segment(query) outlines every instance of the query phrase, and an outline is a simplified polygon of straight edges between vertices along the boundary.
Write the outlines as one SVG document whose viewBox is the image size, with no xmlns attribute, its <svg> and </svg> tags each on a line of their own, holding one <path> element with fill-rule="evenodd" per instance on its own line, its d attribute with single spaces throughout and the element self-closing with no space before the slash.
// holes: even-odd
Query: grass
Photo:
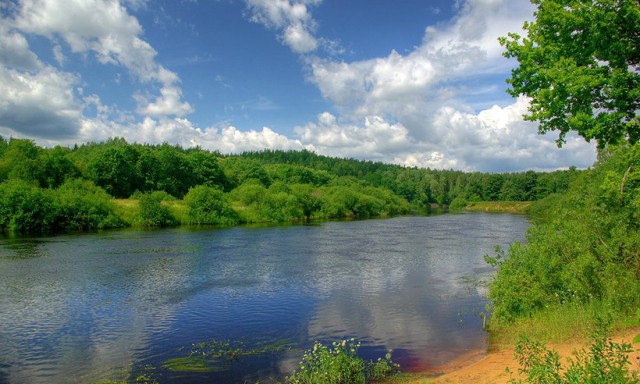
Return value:
<svg viewBox="0 0 640 384">
<path fill-rule="evenodd" d="M 114 199 L 113 201 L 115 208 L 114 210 L 116 215 L 128 224 L 130 225 L 135 221 L 135 217 L 139 210 L 138 205 L 138 200 L 128 199 Z"/>
<path fill-rule="evenodd" d="M 465 210 L 473 211 L 477 211 L 497 213 L 519 213 L 523 214 L 528 212 L 532 202 L 525 202 L 503 201 L 488 201 L 486 202 L 471 202 L 466 205 Z"/>
<path fill-rule="evenodd" d="M 114 199 L 113 202 L 115 206 L 115 214 L 130 225 L 134 225 L 137 219 L 137 215 L 139 214 L 139 200 L 135 199 Z M 172 201 L 164 201 L 160 204 L 169 207 L 171 214 L 177 219 L 179 223 L 186 224 L 188 221 L 186 212 L 187 207 L 183 200 L 176 200 Z"/>
<path fill-rule="evenodd" d="M 490 321 L 489 325 L 490 343 L 490 351 L 515 345 L 522 335 L 546 344 L 555 344 L 572 342 L 581 343 L 587 342 L 591 337 L 596 316 L 609 316 L 615 321 L 611 331 L 618 331 L 630 327 L 640 325 L 640 309 L 635 315 L 623 316 L 600 302 L 595 301 L 587 304 L 572 303 L 553 306 L 524 318 L 520 318 L 511 323 Z"/>
<path fill-rule="evenodd" d="M 169 207 L 172 214 L 179 222 L 184 224 L 188 222 L 187 213 L 187 207 L 186 203 L 182 200 L 176 200 L 174 201 L 163 201 L 161 205 L 165 205 Z"/>
<path fill-rule="evenodd" d="M 398 372 L 383 380 L 379 383 L 390 384 L 428 384 L 430 380 L 421 375 L 403 372 Z"/>
</svg>

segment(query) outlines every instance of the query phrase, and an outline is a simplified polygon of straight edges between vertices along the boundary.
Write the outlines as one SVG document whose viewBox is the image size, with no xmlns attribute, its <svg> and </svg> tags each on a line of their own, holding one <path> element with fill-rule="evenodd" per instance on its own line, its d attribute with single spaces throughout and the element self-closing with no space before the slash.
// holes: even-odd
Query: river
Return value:
<svg viewBox="0 0 640 384">
<path fill-rule="evenodd" d="M 360 351 L 364 357 L 375 359 L 393 348 L 393 357 L 404 370 L 418 371 L 441 365 L 468 351 L 487 347 L 480 314 L 486 309 L 486 283 L 493 273 L 483 260 L 484 254 L 493 254 L 496 244 L 505 247 L 514 241 L 522 241 L 529 222 L 525 215 L 465 213 L 357 221 L 329 222 L 290 226 L 252 226 L 217 229 L 177 228 L 141 231 L 121 231 L 41 237 L 0 237 L 0 383 L 85 383 L 121 380 L 143 375 L 163 383 L 240 383 L 281 379 L 297 367 L 303 352 L 317 340 L 325 343 L 351 337 L 362 344 Z M 193 352 L 212 352 L 216 347 L 248 351 L 234 359 L 206 360 L 206 366 L 188 371 L 166 363 L 188 357 Z"/>
</svg>

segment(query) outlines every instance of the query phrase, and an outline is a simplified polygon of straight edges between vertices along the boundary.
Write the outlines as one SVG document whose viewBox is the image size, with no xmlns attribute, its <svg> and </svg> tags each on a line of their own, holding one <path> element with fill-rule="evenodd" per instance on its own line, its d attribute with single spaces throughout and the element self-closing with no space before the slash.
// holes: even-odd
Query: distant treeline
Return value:
<svg viewBox="0 0 640 384">
<path fill-rule="evenodd" d="M 352 178 L 363 184 L 387 188 L 416 206 L 449 205 L 456 199 L 470 202 L 479 201 L 535 201 L 555 193 L 559 193 L 567 190 L 571 182 L 581 172 L 572 167 L 568 170 L 561 170 L 547 173 L 530 171 L 518 173 L 492 173 L 466 172 L 451 170 L 438 170 L 426 168 L 406 167 L 378 162 L 336 158 L 319 155 L 309 151 L 291 151 L 265 150 L 257 152 L 244 152 L 241 157 L 260 161 L 267 169 L 285 169 L 289 166 L 299 166 L 325 172 L 337 178 L 343 177 Z"/>
<path fill-rule="evenodd" d="M 240 222 L 277 222 L 323 218 L 386 216 L 406 213 L 418 208 L 449 205 L 460 206 L 472 201 L 528 201 L 541 199 L 551 194 L 565 191 L 580 172 L 574 169 L 545 173 L 534 172 L 494 174 L 412 168 L 376 162 L 326 157 L 307 151 L 279 151 L 269 150 L 232 155 L 223 155 L 198 148 L 184 148 L 174 145 L 131 144 L 120 138 L 77 146 L 48 148 L 38 147 L 32 140 L 0 138 L 0 231 L 33 232 L 57 230 L 106 228 L 133 225 L 162 225 L 182 223 L 232 224 Z M 113 199 L 132 199 L 135 204 Z"/>
</svg>

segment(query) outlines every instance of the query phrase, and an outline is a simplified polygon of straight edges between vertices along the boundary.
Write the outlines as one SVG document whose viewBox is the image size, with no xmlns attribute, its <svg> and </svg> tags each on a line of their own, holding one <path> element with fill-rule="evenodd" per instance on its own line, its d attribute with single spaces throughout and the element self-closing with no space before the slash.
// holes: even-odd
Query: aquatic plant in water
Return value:
<svg viewBox="0 0 640 384">
<path fill-rule="evenodd" d="M 211 341 L 192 344 L 188 355 L 169 359 L 162 364 L 162 368 L 170 371 L 179 372 L 212 372 L 226 370 L 230 368 L 233 363 L 238 361 L 244 357 L 262 355 L 284 351 L 288 351 L 292 349 L 293 343 L 282 340 L 275 342 L 259 342 L 252 346 L 242 341 L 220 340 L 211 340 Z"/>
<path fill-rule="evenodd" d="M 352 339 L 333 342 L 331 348 L 315 341 L 313 348 L 305 352 L 298 369 L 285 379 L 288 384 L 363 384 L 370 380 L 378 380 L 388 376 L 400 369 L 399 365 L 391 361 L 391 350 L 386 354 L 384 359 L 380 358 L 375 362 L 371 361 L 366 362 L 361 358 L 357 356 L 357 351 L 361 344 Z"/>
</svg>

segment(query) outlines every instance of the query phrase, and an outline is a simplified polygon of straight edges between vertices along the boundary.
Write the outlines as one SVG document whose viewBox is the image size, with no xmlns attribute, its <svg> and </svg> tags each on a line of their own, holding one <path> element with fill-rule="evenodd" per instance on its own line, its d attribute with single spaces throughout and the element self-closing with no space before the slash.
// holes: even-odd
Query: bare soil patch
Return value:
<svg viewBox="0 0 640 384">
<path fill-rule="evenodd" d="M 508 347 L 487 353 L 480 351 L 470 352 L 443 366 L 433 370 L 421 373 L 415 377 L 408 378 L 403 382 L 419 384 L 439 384 L 444 383 L 495 384 L 506 383 L 512 378 L 523 378 L 519 374 L 519 365 L 514 356 L 514 347 Z M 575 352 L 581 349 L 588 348 L 589 344 L 569 343 L 548 346 L 549 349 L 553 348 L 559 353 L 562 362 L 566 362 L 568 357 L 572 357 Z M 631 344 L 634 337 L 640 333 L 640 327 L 635 327 L 614 335 L 613 340 L 619 343 L 623 342 Z M 640 372 L 640 343 L 632 344 L 634 351 L 629 355 L 630 369 Z M 509 368 L 510 374 L 505 370 Z"/>
</svg>

